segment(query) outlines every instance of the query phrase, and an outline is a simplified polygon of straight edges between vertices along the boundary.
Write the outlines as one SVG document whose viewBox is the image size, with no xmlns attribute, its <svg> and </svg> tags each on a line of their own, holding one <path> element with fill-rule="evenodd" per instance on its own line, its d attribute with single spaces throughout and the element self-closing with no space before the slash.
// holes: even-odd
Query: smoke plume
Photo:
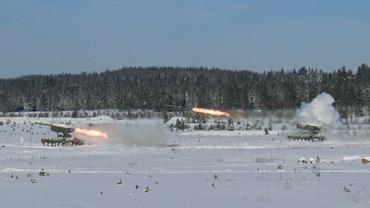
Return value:
<svg viewBox="0 0 370 208">
<path fill-rule="evenodd" d="M 109 135 L 107 140 L 99 140 L 92 138 L 88 138 L 81 136 L 79 137 L 85 140 L 89 143 L 102 143 L 110 145 L 115 145 L 138 146 L 158 146 L 166 144 L 169 133 L 168 130 L 163 123 L 159 120 L 123 120 L 115 122 L 96 124 L 90 127 L 85 128 L 90 128 L 105 132 Z"/>
<path fill-rule="evenodd" d="M 325 125 L 332 126 L 336 126 L 340 124 L 340 116 L 339 114 L 333 106 L 335 102 L 334 98 L 329 94 L 324 92 L 323 92 L 312 100 L 310 103 L 302 103 L 301 107 L 297 110 L 297 118 L 299 123 L 308 124 Z"/>
</svg>

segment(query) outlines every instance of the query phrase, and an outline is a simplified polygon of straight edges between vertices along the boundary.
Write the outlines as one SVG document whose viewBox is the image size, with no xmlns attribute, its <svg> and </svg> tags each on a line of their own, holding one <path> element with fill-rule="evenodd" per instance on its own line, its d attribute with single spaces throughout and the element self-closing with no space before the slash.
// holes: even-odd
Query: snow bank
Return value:
<svg viewBox="0 0 370 208">
<path fill-rule="evenodd" d="M 224 137 L 243 136 L 264 136 L 265 134 L 266 133 L 262 130 L 256 130 L 240 131 L 236 131 L 218 130 L 203 130 L 199 131 L 187 131 L 179 133 L 179 135 L 184 136 L 217 136 Z M 283 131 L 275 130 L 273 131 L 269 131 L 269 135 L 278 135 Z"/>
<path fill-rule="evenodd" d="M 165 123 L 169 126 L 172 125 L 174 126 L 176 124 L 177 120 L 178 120 L 182 121 L 180 120 L 186 121 L 187 119 L 185 117 L 175 116 L 173 117 Z"/>
</svg>

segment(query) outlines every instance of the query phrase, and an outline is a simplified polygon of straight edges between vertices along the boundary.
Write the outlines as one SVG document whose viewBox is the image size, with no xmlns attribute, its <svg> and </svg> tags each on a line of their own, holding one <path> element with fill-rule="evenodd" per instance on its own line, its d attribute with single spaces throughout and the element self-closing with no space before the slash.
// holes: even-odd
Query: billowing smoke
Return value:
<svg viewBox="0 0 370 208">
<path fill-rule="evenodd" d="M 312 102 L 308 103 L 302 103 L 301 107 L 297 111 L 297 118 L 299 123 L 308 124 L 335 126 L 340 125 L 340 116 L 339 114 L 333 106 L 335 102 L 334 98 L 329 94 L 324 92 L 323 92 L 313 99 Z"/>
<path fill-rule="evenodd" d="M 92 124 L 94 125 L 85 128 L 95 129 L 108 133 L 108 140 L 100 140 L 92 138 L 87 138 L 81 135 L 76 135 L 85 140 L 89 143 L 96 143 L 114 145 L 139 146 L 158 146 L 166 144 L 169 134 L 168 130 L 165 126 L 161 120 L 123 120 L 109 123 Z"/>
</svg>

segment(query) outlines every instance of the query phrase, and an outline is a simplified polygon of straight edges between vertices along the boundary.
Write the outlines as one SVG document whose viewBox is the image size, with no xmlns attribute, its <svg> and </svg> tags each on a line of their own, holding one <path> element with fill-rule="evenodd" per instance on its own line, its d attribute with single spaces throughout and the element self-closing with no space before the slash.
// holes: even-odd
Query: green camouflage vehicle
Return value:
<svg viewBox="0 0 370 208">
<path fill-rule="evenodd" d="M 320 134 L 321 128 L 320 126 L 312 124 L 302 124 L 298 123 L 297 125 L 297 129 L 299 129 L 299 131 L 293 134 L 287 136 L 288 140 L 303 141 L 321 142 L 324 141 L 326 139 L 325 136 L 324 136 Z"/>
<path fill-rule="evenodd" d="M 75 129 L 70 126 L 62 124 L 51 124 L 39 123 L 35 123 L 41 125 L 50 126 L 51 130 L 58 133 L 58 137 L 56 138 L 47 138 L 41 139 L 41 143 L 46 146 L 65 146 L 84 145 L 84 141 L 78 138 L 73 138 L 71 134 L 74 130 Z"/>
</svg>

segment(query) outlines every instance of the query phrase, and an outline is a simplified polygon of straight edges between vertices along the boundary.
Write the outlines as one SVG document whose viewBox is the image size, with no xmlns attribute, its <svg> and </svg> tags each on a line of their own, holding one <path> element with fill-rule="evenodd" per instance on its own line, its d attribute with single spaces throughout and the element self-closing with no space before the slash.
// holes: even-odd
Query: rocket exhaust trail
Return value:
<svg viewBox="0 0 370 208">
<path fill-rule="evenodd" d="M 223 116 L 227 117 L 232 116 L 229 113 L 218 110 L 209 109 L 203 108 L 193 108 L 192 111 L 196 113 L 204 114 L 214 116 Z"/>
<path fill-rule="evenodd" d="M 82 134 L 88 136 L 101 138 L 105 140 L 109 139 L 108 138 L 108 134 L 104 132 L 98 130 L 94 130 L 79 128 L 75 128 L 74 132 L 80 134 Z"/>
</svg>

